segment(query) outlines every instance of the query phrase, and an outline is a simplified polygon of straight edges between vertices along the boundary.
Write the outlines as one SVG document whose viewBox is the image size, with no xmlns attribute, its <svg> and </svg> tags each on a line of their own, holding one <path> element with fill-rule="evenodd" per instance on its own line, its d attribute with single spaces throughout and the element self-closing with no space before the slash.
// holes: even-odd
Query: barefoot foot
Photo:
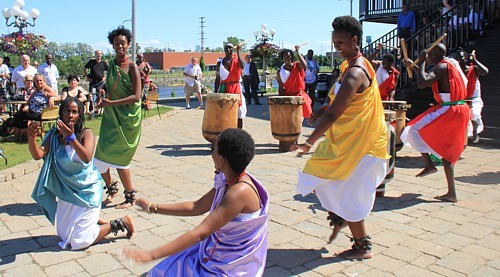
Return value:
<svg viewBox="0 0 500 277">
<path fill-rule="evenodd" d="M 339 233 L 341 229 L 345 228 L 347 226 L 347 222 L 345 220 L 340 226 L 338 225 L 334 225 L 334 227 L 332 233 L 329 238 L 328 241 L 329 245 L 333 240 L 335 240 Z"/>
<path fill-rule="evenodd" d="M 438 171 L 436 167 L 427 167 L 423 169 L 420 173 L 415 176 L 417 177 L 423 177 L 437 172 Z"/>
<path fill-rule="evenodd" d="M 458 202 L 457 197 L 453 195 L 445 194 L 446 195 L 439 196 L 435 196 L 434 199 L 439 200 L 443 202 L 450 202 L 454 203 Z"/>
<path fill-rule="evenodd" d="M 116 209 L 125 209 L 133 206 L 134 204 L 135 203 L 130 203 L 126 201 L 123 202 L 115 206 Z"/>
<path fill-rule="evenodd" d="M 132 217 L 129 215 L 127 215 L 123 217 L 123 221 L 125 222 L 127 231 L 126 237 L 129 239 L 132 237 L 135 231 L 135 226 L 133 222 Z"/>
<path fill-rule="evenodd" d="M 108 223 L 110 222 L 103 219 L 99 218 L 98 222 L 96 223 L 99 225 L 103 225 Z"/>
</svg>

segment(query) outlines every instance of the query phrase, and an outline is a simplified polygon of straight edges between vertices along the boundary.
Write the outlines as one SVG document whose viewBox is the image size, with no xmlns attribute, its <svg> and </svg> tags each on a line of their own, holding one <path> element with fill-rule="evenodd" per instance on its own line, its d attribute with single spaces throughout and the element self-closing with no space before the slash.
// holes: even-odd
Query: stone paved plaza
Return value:
<svg viewBox="0 0 500 277">
<path fill-rule="evenodd" d="M 398 153 L 395 179 L 388 184 L 386 197 L 377 199 L 372 212 L 365 222 L 374 244 L 374 258 L 366 261 L 347 261 L 332 257 L 335 252 L 350 247 L 349 239 L 342 234 L 331 244 L 325 244 L 331 231 L 326 220 L 326 213 L 314 195 L 302 196 L 295 192 L 298 171 L 302 169 L 309 156 L 297 157 L 296 153 L 283 153 L 278 151 L 278 143 L 270 134 L 268 105 L 249 106 L 249 116 L 244 122 L 244 127 L 256 141 L 256 155 L 248 170 L 266 186 L 270 194 L 269 247 L 265 276 L 390 276 L 500 276 L 500 148 L 486 145 L 469 146 L 456 166 L 456 177 L 459 202 L 455 204 L 438 202 L 432 196 L 445 193 L 446 183 L 442 166 L 437 173 L 423 178 L 414 177 L 423 165 L 418 153 L 406 147 Z M 122 260 L 120 254 L 123 247 L 153 248 L 173 239 L 198 224 L 204 216 L 190 218 L 153 215 L 138 211 L 135 207 L 124 210 L 104 207 L 101 218 L 109 220 L 129 214 L 134 218 L 137 232 L 132 239 L 110 235 L 101 243 L 82 251 L 61 250 L 57 244 L 59 240 L 54 229 L 30 196 L 39 171 L 40 162 L 33 161 L 0 172 L 0 276 L 136 276 L 145 273 L 158 261 L 141 265 Z M 201 136 L 202 110 L 177 109 L 159 120 L 146 120 L 140 145 L 131 167 L 133 182 L 139 197 L 145 197 L 157 202 L 194 200 L 212 187 L 213 169 L 208 142 Z M 119 195 L 113 202 L 123 201 L 122 186 Z M 313 129 L 305 127 L 302 135 L 308 135 Z"/>
</svg>

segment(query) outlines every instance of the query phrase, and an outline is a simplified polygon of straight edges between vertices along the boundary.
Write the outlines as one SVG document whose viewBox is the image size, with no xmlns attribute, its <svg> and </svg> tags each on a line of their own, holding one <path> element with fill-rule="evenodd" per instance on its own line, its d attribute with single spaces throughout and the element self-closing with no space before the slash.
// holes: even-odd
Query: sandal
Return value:
<svg viewBox="0 0 500 277">
<path fill-rule="evenodd" d="M 118 233 L 118 231 L 123 231 L 121 232 L 127 231 L 126 237 L 130 239 L 134 233 L 135 229 L 132 219 L 129 215 L 128 215 L 124 217 L 124 219 L 120 218 L 113 220 L 110 221 L 111 233 L 113 233 L 116 237 Z"/>
<path fill-rule="evenodd" d="M 135 204 L 136 196 L 136 190 L 132 190 L 131 192 L 124 191 L 125 199 L 125 201 L 115 207 L 118 209 L 122 209 L 130 207 L 134 205 Z"/>
</svg>

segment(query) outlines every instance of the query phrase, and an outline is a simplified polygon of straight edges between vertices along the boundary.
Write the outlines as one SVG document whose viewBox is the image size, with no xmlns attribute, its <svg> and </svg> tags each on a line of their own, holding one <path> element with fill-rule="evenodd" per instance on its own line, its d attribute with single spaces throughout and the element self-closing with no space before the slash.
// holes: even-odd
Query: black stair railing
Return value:
<svg viewBox="0 0 500 277">
<path fill-rule="evenodd" d="M 406 40 L 406 46 L 409 58 L 413 60 L 417 57 L 419 52 L 424 50 L 433 42 L 446 32 L 447 37 L 443 42 L 448 49 L 448 53 L 452 53 L 460 47 L 467 47 L 469 42 L 478 36 L 482 35 L 486 24 L 491 23 L 498 12 L 500 5 L 500 0 L 461 0 L 452 9 L 445 14 L 438 16 L 427 25 L 420 29 Z M 394 48 L 400 48 L 400 41 L 397 35 L 397 30 L 394 29 L 363 48 L 363 53 L 367 56 L 374 51 L 375 47 L 380 43 L 386 45 L 381 55 L 387 52 L 397 53 L 398 60 L 397 65 L 402 73 L 398 85 L 398 90 L 405 87 L 416 79 L 416 74 L 411 78 L 407 75 L 406 68 L 402 67 L 402 55 L 401 51 L 394 51 Z M 378 1 L 364 1 L 367 2 L 380 2 Z"/>
</svg>

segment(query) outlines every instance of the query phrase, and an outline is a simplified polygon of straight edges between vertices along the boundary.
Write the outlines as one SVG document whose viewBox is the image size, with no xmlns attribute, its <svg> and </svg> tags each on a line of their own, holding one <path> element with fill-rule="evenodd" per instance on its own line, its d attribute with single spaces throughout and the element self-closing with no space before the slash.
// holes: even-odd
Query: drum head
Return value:
<svg viewBox="0 0 500 277">
<path fill-rule="evenodd" d="M 300 96 L 272 96 L 274 97 L 269 97 L 268 100 L 269 105 L 302 105 L 303 103 L 303 98 Z"/>
<path fill-rule="evenodd" d="M 391 110 L 384 110 L 385 120 L 385 121 L 390 122 L 394 121 L 395 119 L 396 121 L 396 112 Z"/>
<path fill-rule="evenodd" d="M 240 95 L 238 94 L 219 93 L 208 93 L 206 97 L 207 97 L 207 101 L 211 101 L 226 100 L 230 100 L 239 101 L 240 99 Z"/>
</svg>

